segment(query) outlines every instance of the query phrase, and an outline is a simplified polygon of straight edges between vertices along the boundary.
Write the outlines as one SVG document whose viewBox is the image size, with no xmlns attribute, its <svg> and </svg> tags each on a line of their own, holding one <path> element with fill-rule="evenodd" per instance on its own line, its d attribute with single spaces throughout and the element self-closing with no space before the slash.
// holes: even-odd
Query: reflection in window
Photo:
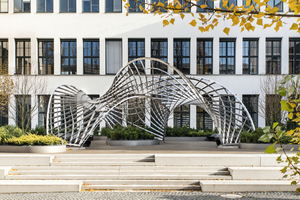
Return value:
<svg viewBox="0 0 300 200">
<path fill-rule="evenodd" d="M 53 12 L 53 0 L 37 0 L 37 12 L 51 12 L 49 13 Z"/>
<path fill-rule="evenodd" d="M 133 1 L 135 0 L 129 0 L 130 5 L 129 10 L 129 12 L 144 12 L 140 9 L 140 5 L 144 7 L 145 0 Z"/>
<path fill-rule="evenodd" d="M 244 39 L 243 42 L 243 74 L 258 74 L 258 39 Z"/>
<path fill-rule="evenodd" d="M 23 40 L 16 40 L 16 74 L 31 74 L 31 44 L 30 39 L 27 39 Z"/>
<path fill-rule="evenodd" d="M 235 74 L 235 39 L 220 39 L 219 48 L 219 56 L 220 70 L 220 74 Z"/>
<path fill-rule="evenodd" d="M 198 39 L 197 42 L 197 74 L 212 74 L 213 52 L 212 51 L 213 46 L 213 42 L 212 39 Z"/>
<path fill-rule="evenodd" d="M 83 12 L 99 12 L 99 0 L 83 0 Z"/>
<path fill-rule="evenodd" d="M 145 40 L 143 39 L 129 39 L 128 42 L 128 62 L 132 60 L 136 59 L 140 57 L 145 57 Z M 139 61 L 137 61 L 133 63 L 135 64 L 130 65 L 135 74 L 136 72 L 136 67 L 138 68 L 140 73 L 144 74 L 144 70 L 142 65 L 144 65 Z"/>
<path fill-rule="evenodd" d="M 50 97 L 50 95 L 39 95 L 38 98 L 38 126 L 41 127 L 45 127 L 46 129 L 46 121 L 48 104 Z"/>
<path fill-rule="evenodd" d="M 107 39 L 106 42 L 106 52 L 105 50 L 106 56 L 106 74 L 116 74 L 122 66 L 122 40 L 120 39 Z"/>
<path fill-rule="evenodd" d="M 167 62 L 167 57 L 168 51 L 167 44 L 167 39 L 152 39 L 151 42 L 151 57 L 160 59 L 166 62 Z M 162 64 L 159 62 L 153 62 L 154 68 L 157 68 L 162 70 L 166 72 L 167 72 L 167 66 Z M 154 70 L 150 73 L 155 74 L 159 74 L 161 73 L 160 70 Z"/>
<path fill-rule="evenodd" d="M 84 70 L 84 74 L 98 74 L 99 76 L 99 40 L 84 40 L 83 43 L 83 56 L 84 56 L 83 60 Z"/>
<path fill-rule="evenodd" d="M 267 4 L 270 6 L 271 6 L 271 8 L 277 7 L 278 8 L 278 12 L 283 12 L 283 2 L 280 0 L 269 0 Z"/>
<path fill-rule="evenodd" d="M 255 126 L 256 127 L 258 127 L 258 95 L 243 95 L 242 98 L 243 103 L 247 109 L 252 119 Z"/>
<path fill-rule="evenodd" d="M 174 48 L 174 66 L 178 69 L 183 73 L 186 74 L 190 74 L 190 40 L 188 39 L 174 39 L 174 44 L 173 42 Z"/>
<path fill-rule="evenodd" d="M 266 44 L 266 74 L 280 74 L 281 72 L 281 40 L 279 39 L 267 39 Z"/>
<path fill-rule="evenodd" d="M 6 13 L 8 12 L 8 0 L 0 0 L 0 12 L 3 13 L 1 12 Z"/>
<path fill-rule="evenodd" d="M 38 55 L 38 64 L 39 68 L 38 73 L 41 74 L 54 74 L 54 44 L 53 40 L 39 40 L 38 45 L 38 50 L 39 48 Z"/>
<path fill-rule="evenodd" d="M 60 0 L 60 12 L 76 12 L 76 0 Z"/>
<path fill-rule="evenodd" d="M 197 3 L 198 6 L 205 5 L 207 5 L 207 8 L 214 8 L 214 4 L 213 0 L 199 0 Z M 204 9 L 200 7 L 197 7 L 197 12 L 207 12 L 208 10 L 207 11 L 204 7 Z"/>
<path fill-rule="evenodd" d="M 106 12 L 122 12 L 122 0 L 106 0 Z"/>
<path fill-rule="evenodd" d="M 185 126 L 190 127 L 190 105 L 183 105 L 175 108 L 174 113 L 174 127 L 181 127 Z"/>
<path fill-rule="evenodd" d="M 4 68 L 3 67 L 7 70 L 8 70 L 8 41 L 7 39 L 5 40 L 0 40 L 0 67 Z"/>
<path fill-rule="evenodd" d="M 61 40 L 61 74 L 66 75 L 72 75 L 76 74 L 77 58 L 77 44 L 76 40 Z"/>
<path fill-rule="evenodd" d="M 289 42 L 289 74 L 300 74 L 300 39 L 298 38 L 296 39 L 290 39 Z"/>
<path fill-rule="evenodd" d="M 30 0 L 14 0 L 14 12 L 28 12 L 29 14 L 30 10 Z"/>
</svg>

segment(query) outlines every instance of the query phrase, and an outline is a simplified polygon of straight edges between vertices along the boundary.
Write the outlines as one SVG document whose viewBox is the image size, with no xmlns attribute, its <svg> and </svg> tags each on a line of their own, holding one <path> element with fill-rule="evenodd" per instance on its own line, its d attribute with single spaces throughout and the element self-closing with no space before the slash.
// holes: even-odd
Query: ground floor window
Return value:
<svg viewBox="0 0 300 200">
<path fill-rule="evenodd" d="M 18 127 L 23 128 L 31 128 L 31 96 L 29 95 L 16 95 L 16 123 Z"/>
<path fill-rule="evenodd" d="M 180 106 L 176 108 L 175 107 L 174 114 L 174 127 L 177 126 L 177 127 L 181 127 L 185 126 L 190 127 L 190 105 L 184 105 Z"/>
<path fill-rule="evenodd" d="M 47 112 L 48 104 L 50 96 L 51 95 L 39 95 L 38 98 L 38 126 L 41 127 L 45 127 L 46 129 L 46 122 Z"/>
<path fill-rule="evenodd" d="M 252 119 L 255 126 L 256 127 L 258 127 L 258 95 L 243 95 L 242 98 L 243 103 L 246 107 Z"/>
<path fill-rule="evenodd" d="M 213 129 L 213 123 L 211 118 L 207 112 L 202 108 L 197 106 L 197 130 L 212 129 Z"/>
</svg>

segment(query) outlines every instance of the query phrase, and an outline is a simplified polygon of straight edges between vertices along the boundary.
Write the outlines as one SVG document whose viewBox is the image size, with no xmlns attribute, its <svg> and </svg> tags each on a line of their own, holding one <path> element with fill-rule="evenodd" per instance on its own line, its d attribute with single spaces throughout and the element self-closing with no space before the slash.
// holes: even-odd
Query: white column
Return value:
<svg viewBox="0 0 300 200">
<path fill-rule="evenodd" d="M 288 37 L 284 37 L 283 36 L 281 44 L 282 42 L 281 48 L 282 46 L 281 52 L 281 56 L 282 54 L 281 59 L 282 59 L 281 64 L 281 73 L 284 74 L 289 74 L 289 39 Z"/>
<path fill-rule="evenodd" d="M 196 105 L 191 105 L 190 108 L 190 128 L 196 128 L 197 124 L 197 115 L 196 113 L 197 109 Z"/>
<path fill-rule="evenodd" d="M 128 63 L 128 39 L 127 37 L 123 37 L 122 40 L 122 49 L 123 63 L 122 67 Z M 124 8 L 123 9 L 124 11 Z"/>
<path fill-rule="evenodd" d="M 219 74 L 219 37 L 214 37 L 213 40 L 213 74 Z"/>
<path fill-rule="evenodd" d="M 56 37 L 54 39 L 54 74 L 56 75 L 60 75 L 61 73 L 61 46 L 60 48 L 61 44 L 60 38 Z"/>
<path fill-rule="evenodd" d="M 32 37 L 30 41 L 31 41 L 31 74 L 33 75 L 38 74 L 38 43 L 36 38 L 34 37 Z"/>
<path fill-rule="evenodd" d="M 60 12 L 59 8 L 60 10 L 60 1 L 58 0 L 57 1 L 53 1 L 53 13 L 59 13 Z"/>
<path fill-rule="evenodd" d="M 78 37 L 76 41 L 77 41 L 77 75 L 83 75 L 83 39 L 82 37 Z"/>
<path fill-rule="evenodd" d="M 197 58 L 197 39 L 196 37 L 192 37 L 190 41 L 190 74 L 196 74 Z"/>
<path fill-rule="evenodd" d="M 8 40 L 8 47 L 9 51 L 8 56 L 8 63 L 9 67 L 8 65 L 9 73 L 10 75 L 14 75 L 15 73 L 16 65 L 15 60 L 16 62 L 15 57 L 16 56 L 15 53 L 16 53 L 15 48 L 15 39 L 13 37 L 9 37 Z"/>
<path fill-rule="evenodd" d="M 14 14 L 14 0 L 9 0 L 8 3 L 8 13 L 12 14 L 13 12 Z"/>
<path fill-rule="evenodd" d="M 106 6 L 105 8 L 106 4 L 106 1 L 104 0 L 99 0 L 99 13 L 102 13 L 100 14 L 105 13 L 105 10 Z"/>
<path fill-rule="evenodd" d="M 31 113 L 31 129 L 35 128 L 38 124 L 38 109 L 36 109 Z M 38 96 L 32 95 L 31 96 L 31 103 L 32 107 L 31 105 L 32 109 L 33 107 L 37 107 L 38 108 Z"/>
<path fill-rule="evenodd" d="M 16 125 L 15 118 L 16 120 L 16 113 L 15 106 L 16 104 L 15 99 L 15 95 L 12 95 L 11 100 L 10 98 L 10 103 L 9 103 L 10 105 L 8 113 L 8 124 L 11 125 Z"/>
<path fill-rule="evenodd" d="M 151 41 L 150 37 L 146 37 L 145 40 L 145 57 L 151 57 Z M 151 74 L 150 65 L 151 64 L 149 60 L 146 60 L 145 65 L 148 70 L 146 70 L 146 74 Z"/>
<path fill-rule="evenodd" d="M 173 59 L 173 37 L 168 37 L 168 63 L 172 66 L 174 66 Z M 172 69 L 168 69 L 168 73 L 173 74 L 173 70 Z"/>
<path fill-rule="evenodd" d="M 266 65 L 265 67 L 266 59 L 265 61 L 266 57 L 265 53 L 266 51 L 266 46 L 265 48 L 266 38 L 264 37 L 260 37 L 259 40 L 259 65 L 258 74 L 265 74 L 266 72 Z"/>
<path fill-rule="evenodd" d="M 34 14 L 38 11 L 37 10 L 36 4 L 37 0 L 31 0 L 30 2 L 31 6 L 30 4 L 31 8 L 30 9 L 32 14 Z"/>
<path fill-rule="evenodd" d="M 105 50 L 106 45 L 105 38 L 100 38 L 100 42 L 99 46 L 100 50 L 100 73 L 101 75 L 105 75 L 106 73 L 106 62 L 105 58 L 106 52 L 106 48 Z"/>
<path fill-rule="evenodd" d="M 242 50 L 243 41 L 242 37 L 237 37 L 236 39 L 236 43 L 235 54 L 236 54 L 235 58 L 236 62 L 235 64 L 236 70 L 236 74 L 243 74 L 243 70 L 242 57 L 243 57 Z"/>
<path fill-rule="evenodd" d="M 83 0 L 76 0 L 76 13 L 82 13 L 82 11 L 83 9 L 82 10 L 83 6 L 82 8 Z"/>
</svg>

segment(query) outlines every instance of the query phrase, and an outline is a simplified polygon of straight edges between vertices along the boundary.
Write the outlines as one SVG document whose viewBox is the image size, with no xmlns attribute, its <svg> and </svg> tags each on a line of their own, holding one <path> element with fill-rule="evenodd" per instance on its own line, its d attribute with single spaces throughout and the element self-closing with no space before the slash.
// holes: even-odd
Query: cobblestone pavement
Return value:
<svg viewBox="0 0 300 200">
<path fill-rule="evenodd" d="M 55 193 L 26 193 L 4 194 L 0 194 L 0 199 L 3 200 L 203 200 L 223 200 L 227 199 L 220 196 L 227 193 L 217 193 L 201 192 L 191 191 L 193 192 L 185 191 L 159 192 L 136 192 L 126 191 L 128 192 L 120 191 L 110 191 L 106 192 L 102 191 L 101 192 L 95 191 L 97 192 L 77 192 Z M 284 200 L 282 199 L 299 200 L 300 198 L 300 194 L 293 192 L 252 192 L 250 193 L 235 193 L 243 196 L 244 197 L 239 199 L 252 200 Z"/>
</svg>

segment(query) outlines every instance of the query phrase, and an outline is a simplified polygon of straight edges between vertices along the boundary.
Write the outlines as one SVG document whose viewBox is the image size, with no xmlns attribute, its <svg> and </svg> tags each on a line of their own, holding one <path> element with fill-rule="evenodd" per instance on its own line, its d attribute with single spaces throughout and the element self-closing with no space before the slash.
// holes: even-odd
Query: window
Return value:
<svg viewBox="0 0 300 200">
<path fill-rule="evenodd" d="M 84 40 L 83 43 L 83 56 L 84 56 L 83 60 L 84 70 L 84 74 L 98 74 L 99 76 L 99 40 Z"/>
<path fill-rule="evenodd" d="M 83 0 L 83 12 L 99 12 L 99 0 Z"/>
<path fill-rule="evenodd" d="M 122 66 L 122 40 L 120 39 L 107 39 L 106 42 L 106 74 L 116 74 Z"/>
<path fill-rule="evenodd" d="M 0 40 L 0 67 L 7 69 L 8 69 L 8 40 Z"/>
<path fill-rule="evenodd" d="M 190 40 L 188 39 L 174 39 L 174 66 L 178 69 L 183 73 L 186 74 L 190 74 Z"/>
<path fill-rule="evenodd" d="M 237 5 L 237 0 L 228 0 L 227 7 L 229 7 L 229 9 L 232 5 L 235 6 Z M 227 10 L 227 8 L 223 7 L 223 0 L 221 0 L 220 5 L 221 9 Z"/>
<path fill-rule="evenodd" d="M 197 130 L 213 129 L 213 122 L 211 118 L 207 112 L 202 108 L 197 106 Z"/>
<path fill-rule="evenodd" d="M 279 39 L 267 39 L 266 44 L 266 73 L 269 74 L 280 74 L 281 72 L 281 40 Z"/>
<path fill-rule="evenodd" d="M 258 127 L 258 95 L 243 95 L 242 98 L 243 103 L 247 109 L 252 119 L 255 126 L 256 127 Z"/>
<path fill-rule="evenodd" d="M 191 0 L 178 0 L 178 1 L 184 10 L 183 12 L 190 12 L 191 10 L 191 3 L 188 2 Z M 176 6 L 178 4 L 175 4 L 175 8 Z"/>
<path fill-rule="evenodd" d="M 27 128 L 27 127 L 31 128 L 31 96 L 29 95 L 16 95 L 16 118 L 17 126 L 21 128 Z"/>
<path fill-rule="evenodd" d="M 160 7 L 154 6 L 156 5 L 160 2 L 164 4 L 165 8 L 166 7 L 168 6 L 168 2 L 167 2 L 164 0 L 151 0 L 151 3 L 154 5 L 153 8 L 154 9 L 153 12 L 156 11 L 162 12 L 166 12 L 168 11 Z"/>
<path fill-rule="evenodd" d="M 39 68 L 38 73 L 41 74 L 45 75 L 46 74 L 54 74 L 54 44 L 53 40 L 38 40 L 38 50 L 39 48 L 38 55 L 38 64 Z"/>
<path fill-rule="evenodd" d="M 0 99 L 4 101 L 0 104 L 0 126 L 3 126 L 8 124 L 8 102 L 5 102 L 7 97 L 5 96 L 1 96 Z"/>
<path fill-rule="evenodd" d="M 235 39 L 220 39 L 220 47 L 219 51 L 220 61 L 219 59 L 220 65 L 220 74 L 235 74 Z"/>
<path fill-rule="evenodd" d="M 47 111 L 48 105 L 50 97 L 50 95 L 39 95 L 38 98 L 38 126 L 41 127 L 45 127 L 46 129 L 46 125 Z"/>
<path fill-rule="evenodd" d="M 76 12 L 76 0 L 60 0 L 60 12 Z"/>
<path fill-rule="evenodd" d="M 281 120 L 281 106 L 280 102 L 281 100 L 281 96 L 278 94 L 268 94 L 266 95 L 265 108 L 265 118 L 266 126 L 272 126 L 274 122 L 280 122 Z"/>
<path fill-rule="evenodd" d="M 280 0 L 269 0 L 267 4 L 270 6 L 271 6 L 271 8 L 277 7 L 278 8 L 278 12 L 283 12 L 283 2 Z"/>
<path fill-rule="evenodd" d="M 145 104 L 145 99 L 137 98 L 133 98 L 135 99 L 129 99 L 127 102 L 127 112 L 126 121 L 127 125 L 131 125 L 133 124 L 141 126 L 145 126 L 145 109 L 146 111 Z M 115 121 L 117 121 L 116 119 Z"/>
<path fill-rule="evenodd" d="M 31 44 L 30 39 L 27 39 L 23 40 L 16 40 L 16 74 L 31 74 Z"/>
<path fill-rule="evenodd" d="M 53 11 L 53 0 L 37 0 L 37 12 L 41 13 L 46 12 L 52 13 Z"/>
<path fill-rule="evenodd" d="M 258 39 L 244 39 L 243 42 L 243 74 L 258 74 Z"/>
<path fill-rule="evenodd" d="M 245 8 L 248 8 L 252 5 L 254 5 L 252 1 L 251 0 L 249 6 L 245 6 L 247 5 L 247 0 L 243 0 L 242 3 L 243 3 L 242 6 L 243 4 Z M 258 7 L 258 4 L 256 4 L 255 7 Z"/>
<path fill-rule="evenodd" d="M 299 74 L 300 72 L 300 38 L 296 38 L 298 39 L 290 39 L 289 42 L 289 74 Z"/>
<path fill-rule="evenodd" d="M 166 62 L 168 62 L 167 58 L 168 50 L 167 43 L 167 39 L 152 39 L 151 42 L 151 57 L 160 59 Z M 153 62 L 153 67 L 156 68 L 160 69 L 166 72 L 168 70 L 166 65 L 163 65 L 159 62 Z M 160 70 L 156 70 L 156 69 L 151 72 L 153 74 L 160 74 L 161 72 Z"/>
<path fill-rule="evenodd" d="M 61 40 L 61 74 L 66 75 L 72 75 L 76 74 L 77 58 L 77 46 L 76 48 L 77 43 L 76 40 Z"/>
<path fill-rule="evenodd" d="M 212 39 L 198 39 L 197 42 L 197 74 L 212 74 L 213 56 L 213 43 Z"/>
<path fill-rule="evenodd" d="M 14 0 L 14 11 L 17 12 L 25 12 L 29 13 L 30 11 L 30 0 Z"/>
<path fill-rule="evenodd" d="M 8 12 L 8 0 L 0 0 L 0 11 L 1 13 L 5 13 Z"/>
<path fill-rule="evenodd" d="M 122 12 L 122 0 L 106 0 L 106 12 Z"/>
<path fill-rule="evenodd" d="M 231 124 L 234 128 L 235 120 L 235 97 L 231 95 L 223 95 L 225 96 L 221 96 L 220 99 L 219 105 L 220 105 L 219 109 L 220 113 L 220 117 L 224 119 L 226 119 L 229 121 L 226 121 L 227 125 L 231 126 Z"/>
<path fill-rule="evenodd" d="M 139 5 L 140 7 L 140 5 L 144 7 L 145 0 L 133 1 L 135 0 L 129 0 L 130 5 L 129 10 L 129 12 L 144 12 L 140 9 Z"/>
<path fill-rule="evenodd" d="M 136 59 L 140 57 L 144 57 L 145 55 L 145 40 L 143 39 L 129 39 L 128 42 L 128 62 L 132 60 Z M 144 69 L 142 65 L 144 64 L 139 61 L 135 61 L 133 65 L 131 65 L 133 71 L 136 72 L 137 68 L 139 69 L 139 73 L 145 74 L 144 73 Z"/>
<path fill-rule="evenodd" d="M 214 8 L 214 4 L 213 0 L 199 0 L 197 3 L 198 6 L 200 6 L 204 4 L 206 4 L 208 8 Z M 205 9 L 203 9 L 199 7 L 197 7 L 197 12 L 207 12 L 207 10 Z"/>
<path fill-rule="evenodd" d="M 183 105 L 175 108 L 174 113 L 174 127 L 181 127 L 185 126 L 189 127 L 190 125 L 190 105 Z"/>
</svg>

